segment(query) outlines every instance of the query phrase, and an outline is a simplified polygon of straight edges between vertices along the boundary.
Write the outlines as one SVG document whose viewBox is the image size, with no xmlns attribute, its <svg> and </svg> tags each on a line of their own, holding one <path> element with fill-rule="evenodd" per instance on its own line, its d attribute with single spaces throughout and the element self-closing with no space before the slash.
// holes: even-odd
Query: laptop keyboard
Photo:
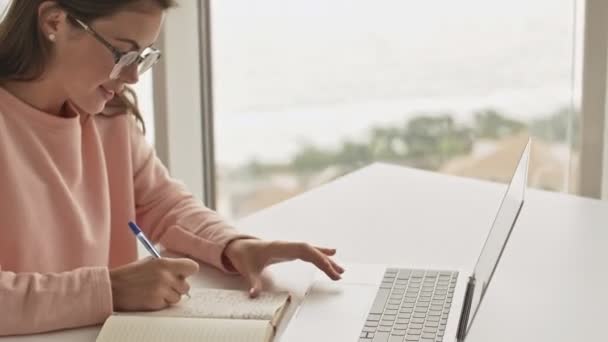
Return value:
<svg viewBox="0 0 608 342">
<path fill-rule="evenodd" d="M 448 316 L 452 303 L 458 272 L 403 269 L 389 268 L 385 273 L 381 284 L 359 338 L 359 342 L 376 342 L 385 341 L 394 342 L 409 341 L 438 342 L 443 341 Z"/>
</svg>

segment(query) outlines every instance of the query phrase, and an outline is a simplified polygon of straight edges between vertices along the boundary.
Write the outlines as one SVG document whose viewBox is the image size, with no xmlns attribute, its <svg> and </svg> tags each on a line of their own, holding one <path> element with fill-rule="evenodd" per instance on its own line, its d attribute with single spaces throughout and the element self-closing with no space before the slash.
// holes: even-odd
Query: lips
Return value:
<svg viewBox="0 0 608 342">
<path fill-rule="evenodd" d="M 103 96 L 106 100 L 107 101 L 111 100 L 114 97 L 115 93 L 114 91 L 110 90 L 109 90 L 103 86 L 99 86 L 100 90 Z"/>
</svg>

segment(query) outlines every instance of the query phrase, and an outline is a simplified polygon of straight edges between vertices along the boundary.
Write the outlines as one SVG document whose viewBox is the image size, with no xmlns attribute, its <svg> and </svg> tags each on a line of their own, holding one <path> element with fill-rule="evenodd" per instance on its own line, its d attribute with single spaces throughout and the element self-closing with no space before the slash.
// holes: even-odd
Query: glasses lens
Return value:
<svg viewBox="0 0 608 342">
<path fill-rule="evenodd" d="M 148 53 L 142 57 L 140 57 L 139 52 L 134 51 L 124 55 L 115 66 L 110 76 L 111 79 L 115 79 L 118 78 L 123 69 L 132 65 L 137 62 L 138 64 L 138 72 L 140 75 L 148 70 L 159 60 L 160 56 L 160 52 L 154 51 Z"/>
<path fill-rule="evenodd" d="M 136 62 L 140 54 L 136 51 L 132 51 L 128 53 L 127 53 L 121 57 L 121 58 L 117 64 L 121 66 L 121 68 L 127 67 L 131 65 Z"/>
<path fill-rule="evenodd" d="M 139 74 L 142 74 L 147 71 L 159 60 L 160 56 L 161 55 L 157 52 L 153 52 L 146 54 L 141 61 L 139 65 L 138 70 Z"/>
<path fill-rule="evenodd" d="M 121 73 L 123 69 L 131 65 L 136 62 L 139 56 L 139 55 L 136 51 L 132 51 L 122 56 L 118 62 L 114 67 L 112 73 L 110 74 L 110 78 L 113 79 L 117 79 Z"/>
</svg>

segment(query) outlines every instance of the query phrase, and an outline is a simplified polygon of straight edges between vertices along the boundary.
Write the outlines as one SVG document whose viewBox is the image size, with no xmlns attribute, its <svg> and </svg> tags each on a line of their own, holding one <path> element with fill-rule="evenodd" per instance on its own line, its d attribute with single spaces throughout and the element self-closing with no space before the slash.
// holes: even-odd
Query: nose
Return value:
<svg viewBox="0 0 608 342">
<path fill-rule="evenodd" d="M 122 69 L 120 74 L 120 78 L 124 83 L 131 84 L 136 84 L 139 80 L 138 63 L 134 63 L 128 66 L 127 66 Z"/>
</svg>

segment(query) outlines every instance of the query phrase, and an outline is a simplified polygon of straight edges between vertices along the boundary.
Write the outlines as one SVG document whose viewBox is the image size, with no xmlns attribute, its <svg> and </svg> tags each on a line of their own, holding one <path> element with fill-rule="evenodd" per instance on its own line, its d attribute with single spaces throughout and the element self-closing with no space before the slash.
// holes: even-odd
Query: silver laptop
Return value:
<svg viewBox="0 0 608 342">
<path fill-rule="evenodd" d="M 339 290 L 326 282 L 317 282 L 313 284 L 283 335 L 283 341 L 349 341 L 372 342 L 422 341 L 427 342 L 464 341 L 470 329 L 523 206 L 527 179 L 531 142 L 528 141 L 508 186 L 472 274 L 456 271 L 416 269 L 378 265 L 349 264 L 347 272 L 360 280 L 339 283 Z M 374 281 L 360 281 L 367 278 Z"/>
</svg>

